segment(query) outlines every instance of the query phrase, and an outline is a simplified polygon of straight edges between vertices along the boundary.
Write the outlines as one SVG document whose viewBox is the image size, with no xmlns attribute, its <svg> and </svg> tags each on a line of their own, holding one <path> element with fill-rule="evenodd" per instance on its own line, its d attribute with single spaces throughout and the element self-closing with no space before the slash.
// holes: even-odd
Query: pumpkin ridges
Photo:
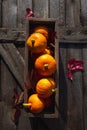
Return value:
<svg viewBox="0 0 87 130">
<path fill-rule="evenodd" d="M 34 33 L 32 34 L 27 38 L 26 43 L 31 51 L 35 53 L 39 53 L 44 51 L 47 45 L 47 40 L 45 36 L 39 33 Z M 32 42 L 33 41 L 35 42 Z"/>
<path fill-rule="evenodd" d="M 54 89 L 56 84 L 55 85 L 55 81 L 51 78 L 43 78 L 39 80 L 36 85 L 36 92 L 38 93 L 39 97 L 46 98 L 52 95 L 53 91 L 52 93 L 52 89 Z"/>
<path fill-rule="evenodd" d="M 55 57 L 50 56 L 52 55 L 46 54 L 44 54 L 40 56 L 36 59 L 35 63 L 35 67 L 38 71 L 38 73 L 44 76 L 49 76 L 53 74 L 56 70 L 56 62 L 54 58 Z M 48 64 L 48 67 L 44 66 Z"/>
<path fill-rule="evenodd" d="M 38 113 L 42 112 L 45 107 L 44 100 L 37 95 L 39 94 L 33 94 L 29 97 L 28 102 L 29 103 L 31 103 L 31 106 L 28 107 L 31 112 L 34 113 Z"/>
</svg>

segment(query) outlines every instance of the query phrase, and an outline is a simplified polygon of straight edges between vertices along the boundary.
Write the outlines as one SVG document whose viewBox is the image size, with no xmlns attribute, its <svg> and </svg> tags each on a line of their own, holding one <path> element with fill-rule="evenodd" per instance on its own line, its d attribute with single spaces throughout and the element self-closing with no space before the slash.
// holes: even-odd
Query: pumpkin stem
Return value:
<svg viewBox="0 0 87 130">
<path fill-rule="evenodd" d="M 56 90 L 56 88 L 54 88 L 53 87 L 52 92 L 55 92 Z"/>
<path fill-rule="evenodd" d="M 34 46 L 35 40 L 33 39 L 31 39 L 32 45 L 33 48 Z"/>
<path fill-rule="evenodd" d="M 29 103 L 23 103 L 22 105 L 25 107 L 31 106 L 33 104 Z"/>
<path fill-rule="evenodd" d="M 49 64 L 44 64 L 44 68 L 47 69 L 48 69 Z"/>
</svg>

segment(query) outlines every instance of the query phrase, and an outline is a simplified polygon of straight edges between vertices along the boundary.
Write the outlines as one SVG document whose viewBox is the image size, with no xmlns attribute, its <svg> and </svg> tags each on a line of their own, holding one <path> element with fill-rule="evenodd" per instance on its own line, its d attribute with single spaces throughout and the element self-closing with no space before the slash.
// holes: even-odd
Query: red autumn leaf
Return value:
<svg viewBox="0 0 87 130">
<path fill-rule="evenodd" d="M 69 60 L 68 63 L 68 77 L 70 80 L 74 80 L 73 79 L 72 73 L 75 72 L 79 71 L 83 71 L 83 61 L 75 60 L 77 59 L 73 58 Z"/>
<path fill-rule="evenodd" d="M 26 13 L 27 11 L 26 18 L 33 17 L 34 17 L 34 13 L 33 12 L 30 8 L 26 8 Z"/>
</svg>

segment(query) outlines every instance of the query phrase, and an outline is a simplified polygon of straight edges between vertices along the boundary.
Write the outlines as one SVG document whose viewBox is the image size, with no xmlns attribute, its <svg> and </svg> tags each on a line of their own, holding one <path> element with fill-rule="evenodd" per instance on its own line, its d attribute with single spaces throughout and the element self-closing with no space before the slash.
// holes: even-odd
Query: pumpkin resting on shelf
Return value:
<svg viewBox="0 0 87 130">
<path fill-rule="evenodd" d="M 52 56 L 48 54 L 44 54 L 40 56 L 35 60 L 35 67 L 40 75 L 45 76 L 51 76 L 56 70 L 56 61 L 53 56 Z"/>
<path fill-rule="evenodd" d="M 23 103 L 23 106 L 28 107 L 31 112 L 34 113 L 38 113 L 42 112 L 45 107 L 45 104 L 43 99 L 38 97 L 38 94 L 32 94 L 28 99 L 28 103 Z"/>
<path fill-rule="evenodd" d="M 44 51 L 47 46 L 47 40 L 45 36 L 43 34 L 39 33 L 32 33 L 28 38 L 26 42 L 26 43 L 31 51 L 34 53 L 39 53 Z"/>
<path fill-rule="evenodd" d="M 56 84 L 54 80 L 51 78 L 43 78 L 39 80 L 36 85 L 36 92 L 37 92 L 39 97 L 43 98 L 47 98 L 51 96 L 53 93 L 54 92 L 55 92 L 56 87 L 55 89 Z"/>
</svg>

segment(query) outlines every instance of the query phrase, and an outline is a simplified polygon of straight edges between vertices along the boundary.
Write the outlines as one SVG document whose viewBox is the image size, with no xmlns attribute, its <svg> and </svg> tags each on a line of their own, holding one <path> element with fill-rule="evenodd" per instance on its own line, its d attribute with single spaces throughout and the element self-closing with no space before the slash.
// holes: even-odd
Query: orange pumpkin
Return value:
<svg viewBox="0 0 87 130">
<path fill-rule="evenodd" d="M 34 33 L 32 34 L 31 34 L 28 38 L 26 42 L 30 50 L 34 53 L 39 53 L 43 51 L 44 51 L 45 47 L 46 49 L 47 44 L 47 40 L 45 36 L 40 33 Z"/>
<path fill-rule="evenodd" d="M 53 74 L 56 70 L 56 61 L 53 56 L 52 56 L 48 54 L 44 54 L 40 56 L 35 60 L 35 67 L 40 75 L 45 76 L 49 76 Z"/>
<path fill-rule="evenodd" d="M 35 28 L 34 32 L 37 32 L 43 34 L 48 40 L 48 28 L 44 26 L 39 26 Z"/>
<path fill-rule="evenodd" d="M 44 100 L 42 98 L 38 97 L 38 94 L 33 94 L 29 97 L 28 102 L 29 103 L 24 103 L 23 106 L 27 106 L 32 113 L 38 113 L 42 112 L 45 107 Z"/>
<path fill-rule="evenodd" d="M 36 85 L 36 92 L 37 92 L 39 97 L 43 98 L 47 98 L 52 95 L 55 90 L 56 83 L 55 82 L 52 78 L 43 78 L 39 80 Z"/>
</svg>

